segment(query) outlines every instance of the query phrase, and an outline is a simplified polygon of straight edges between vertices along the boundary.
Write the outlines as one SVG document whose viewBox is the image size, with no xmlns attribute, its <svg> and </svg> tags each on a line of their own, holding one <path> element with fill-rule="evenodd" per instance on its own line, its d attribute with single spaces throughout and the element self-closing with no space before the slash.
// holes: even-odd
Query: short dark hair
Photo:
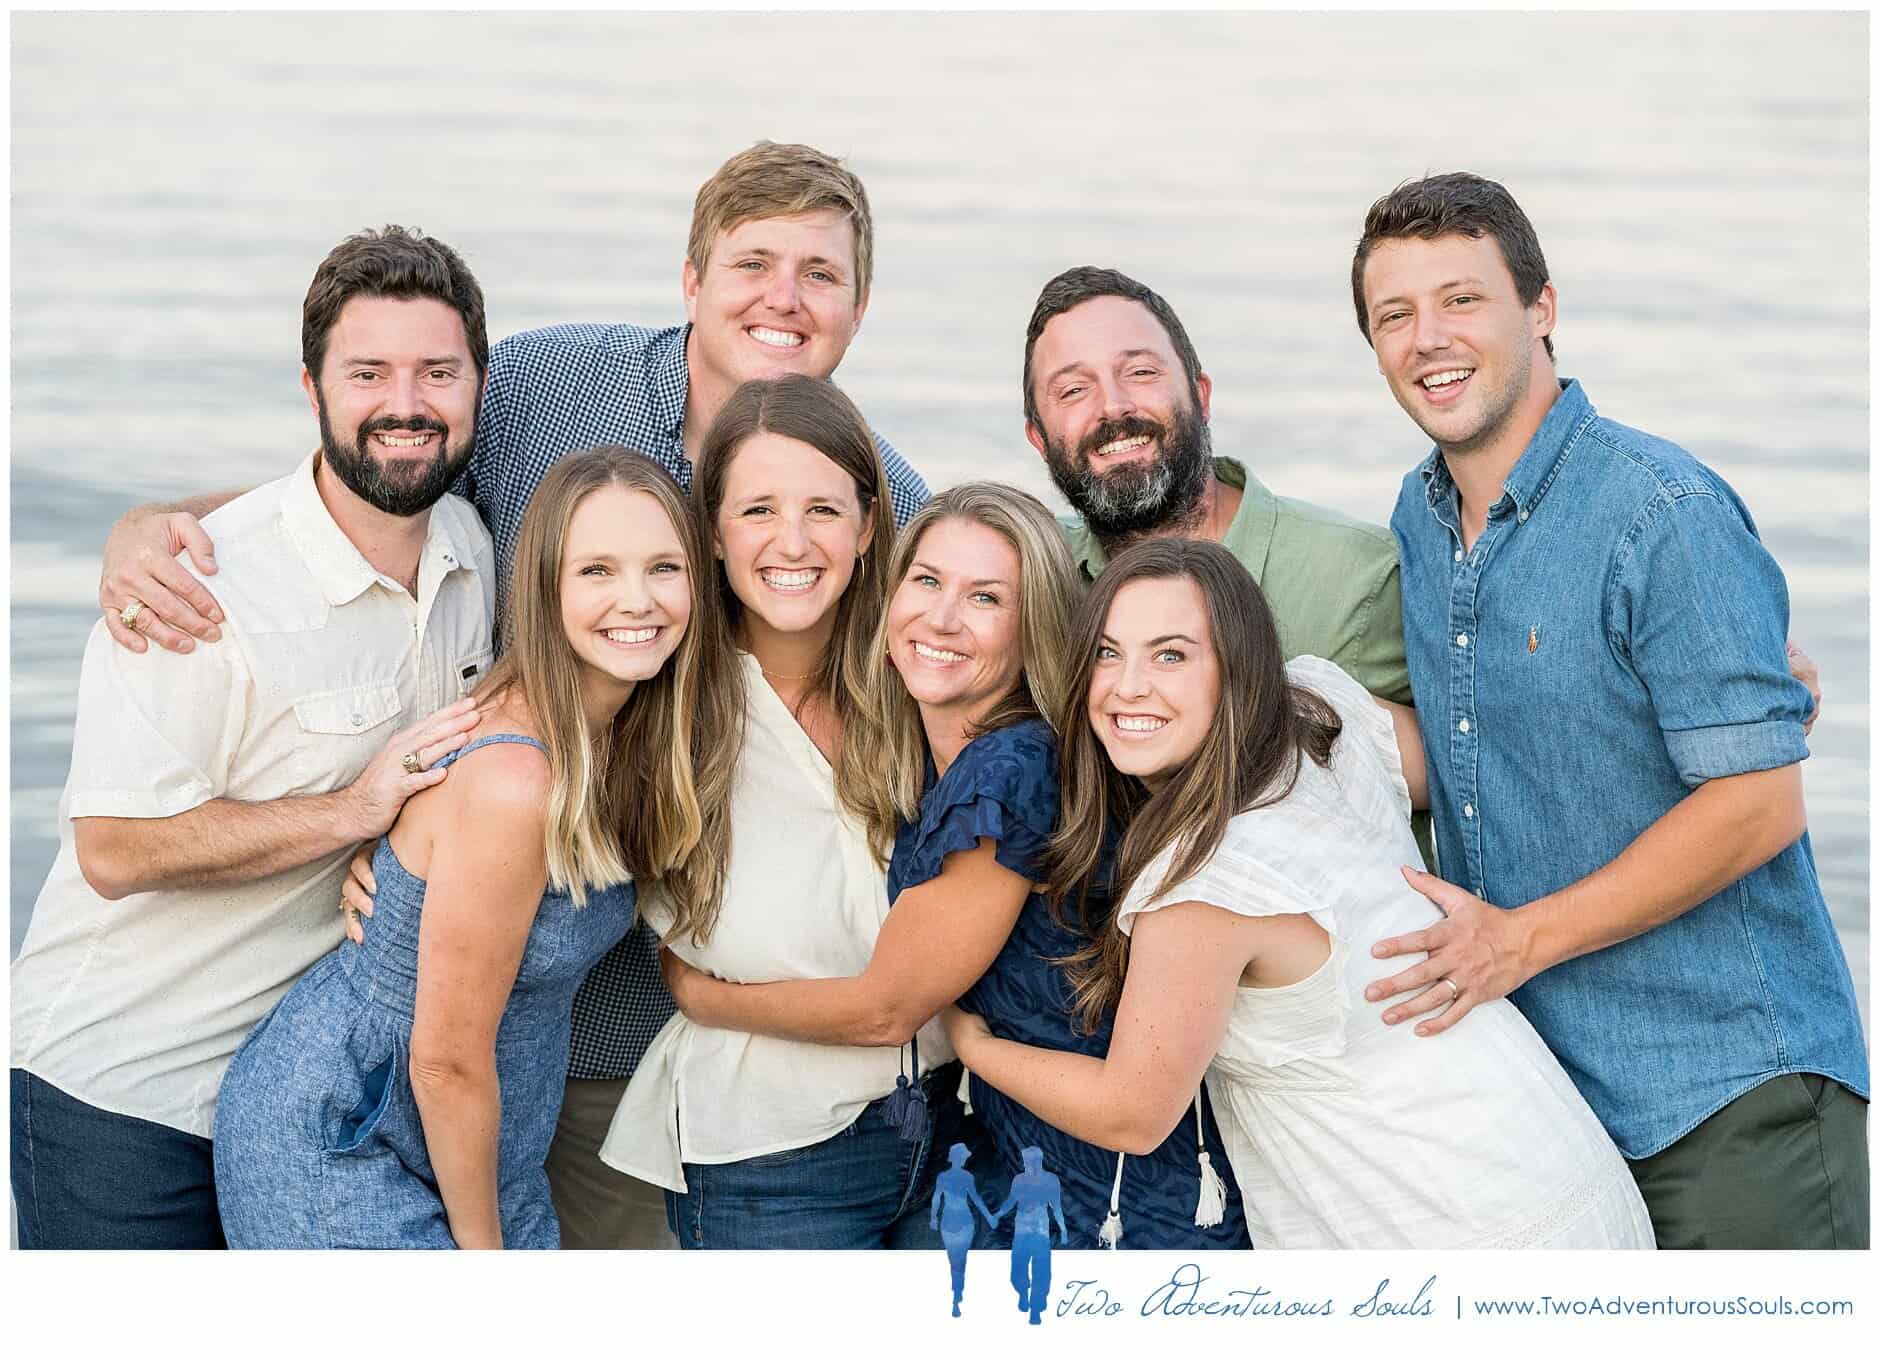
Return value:
<svg viewBox="0 0 1880 1360">
<path fill-rule="evenodd" d="M 1550 278 L 1538 238 L 1527 216 L 1502 184 L 1470 173 L 1454 172 L 1405 181 L 1370 206 L 1352 262 L 1351 284 L 1358 325 L 1368 344 L 1371 338 L 1363 287 L 1364 267 L 1374 247 L 1383 240 L 1409 238 L 1428 240 L 1459 233 L 1477 239 L 1487 235 L 1495 241 L 1514 280 L 1521 305 L 1531 307 Z M 1554 353 L 1551 337 L 1542 337 L 1550 359 Z"/>
<path fill-rule="evenodd" d="M 480 377 L 487 372 L 488 346 L 483 292 L 461 257 L 449 246 L 414 229 L 389 224 L 381 230 L 367 229 L 346 238 L 319 264 L 303 303 L 302 360 L 317 386 L 329 334 L 346 302 L 358 296 L 404 299 L 433 298 L 454 308 L 461 317 L 470 351 Z"/>
<path fill-rule="evenodd" d="M 1174 310 L 1161 296 L 1143 284 L 1115 270 L 1091 266 L 1079 266 L 1066 270 L 1049 281 L 1040 293 L 1027 328 L 1022 375 L 1024 412 L 1028 424 L 1039 425 L 1039 415 L 1033 389 L 1033 354 L 1044 327 L 1056 317 L 1088 300 L 1109 296 L 1121 297 L 1142 304 L 1162 326 L 1174 347 L 1187 376 L 1191 400 L 1199 402 L 1198 381 L 1202 371 L 1196 351 Z"/>
</svg>

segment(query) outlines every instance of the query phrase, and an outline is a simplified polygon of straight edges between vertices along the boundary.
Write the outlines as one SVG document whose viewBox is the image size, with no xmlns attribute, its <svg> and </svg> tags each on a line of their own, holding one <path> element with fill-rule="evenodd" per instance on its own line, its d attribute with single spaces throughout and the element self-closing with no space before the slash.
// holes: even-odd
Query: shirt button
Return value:
<svg viewBox="0 0 1880 1360">
<path fill-rule="evenodd" d="M 1465 818 L 1473 818 L 1474 814 L 1474 810 L 1471 804 L 1465 803 L 1463 811 Z"/>
<path fill-rule="evenodd" d="M 455 557 L 448 553 L 444 553 L 442 559 L 445 564 L 455 566 Z"/>
<path fill-rule="evenodd" d="M 1466 647 L 1468 644 L 1468 635 L 1466 633 L 1459 633 L 1456 638 L 1456 645 L 1459 647 Z"/>
<path fill-rule="evenodd" d="M 1460 732 L 1467 733 L 1470 729 L 1470 722 L 1465 718 L 1459 721 L 1458 726 Z"/>
<path fill-rule="evenodd" d="M 1453 556 L 1454 560 L 1458 562 L 1462 560 L 1464 555 L 1461 549 L 1455 549 Z"/>
<path fill-rule="evenodd" d="M 351 716 L 351 725 L 356 728 L 363 726 L 363 716 L 360 714 L 355 714 Z"/>
<path fill-rule="evenodd" d="M 1517 518 L 1518 522 L 1525 522 L 1528 517 L 1528 513 L 1525 509 L 1518 512 Z"/>
</svg>

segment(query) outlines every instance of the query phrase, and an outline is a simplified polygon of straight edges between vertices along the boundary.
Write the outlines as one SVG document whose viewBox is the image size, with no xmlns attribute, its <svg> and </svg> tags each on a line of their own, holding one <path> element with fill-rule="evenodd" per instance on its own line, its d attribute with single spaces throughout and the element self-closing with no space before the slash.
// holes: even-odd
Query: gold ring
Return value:
<svg viewBox="0 0 1880 1360">
<path fill-rule="evenodd" d="M 401 762 L 403 768 L 407 774 L 415 774 L 423 772 L 423 768 L 416 753 L 408 752 L 402 757 Z"/>
<path fill-rule="evenodd" d="M 135 630 L 137 620 L 147 607 L 142 601 L 132 597 L 119 612 L 120 623 L 128 629 Z"/>
<path fill-rule="evenodd" d="M 1450 988 L 1452 994 L 1451 999 L 1451 1005 L 1459 998 L 1460 993 L 1460 989 L 1451 977 L 1445 977 L 1440 980 L 1447 984 Z"/>
</svg>

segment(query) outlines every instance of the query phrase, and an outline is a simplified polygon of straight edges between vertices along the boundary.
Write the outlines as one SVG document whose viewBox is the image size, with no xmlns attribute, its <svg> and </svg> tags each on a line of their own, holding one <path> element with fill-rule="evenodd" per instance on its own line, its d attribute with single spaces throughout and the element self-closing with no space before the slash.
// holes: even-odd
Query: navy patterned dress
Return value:
<svg viewBox="0 0 1880 1360">
<path fill-rule="evenodd" d="M 931 765 L 918 821 L 901 826 L 888 873 L 889 896 L 937 876 L 948 852 L 973 848 L 981 837 L 995 841 L 997 862 L 1035 881 L 1060 811 L 1056 741 L 1047 723 L 1034 719 L 988 733 L 972 741 L 936 783 Z M 1080 1033 L 1068 1006 L 1069 988 L 1061 972 L 1047 961 L 1073 952 L 1080 937 L 1054 924 L 1045 898 L 1034 892 L 1026 900 L 1012 934 L 988 970 L 960 999 L 961 1007 L 982 1016 L 995 1036 L 1035 1046 L 1102 1057 L 1112 1034 L 1110 1017 L 1092 1034 Z M 980 1132 L 971 1167 L 984 1198 L 995 1206 L 1002 1202 L 1026 1146 L 1041 1148 L 1046 1169 L 1059 1176 L 1070 1248 L 1097 1247 L 1099 1230 L 1108 1213 L 1118 1157 L 1046 1124 L 975 1076 L 969 1090 Z M 1249 1245 L 1241 1201 L 1210 1110 L 1205 1111 L 1205 1131 L 1212 1164 L 1224 1183 L 1226 1202 L 1222 1223 L 1204 1230 L 1194 1223 L 1200 1180 L 1196 1124 L 1192 1110 L 1153 1154 L 1125 1159 L 1119 1201 L 1125 1249 L 1240 1249 Z M 1002 1221 L 994 1243 L 1010 1246 L 1010 1217 Z"/>
</svg>

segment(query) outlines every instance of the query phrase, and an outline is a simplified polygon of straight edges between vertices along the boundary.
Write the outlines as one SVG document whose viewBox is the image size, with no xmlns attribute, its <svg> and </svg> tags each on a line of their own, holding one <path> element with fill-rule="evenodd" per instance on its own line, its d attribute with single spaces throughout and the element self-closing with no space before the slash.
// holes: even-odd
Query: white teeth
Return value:
<svg viewBox="0 0 1880 1360">
<path fill-rule="evenodd" d="M 376 437 L 389 447 L 402 448 L 420 447 L 428 443 L 433 436 L 429 433 L 425 433 L 413 436 L 397 436 L 379 432 Z"/>
<path fill-rule="evenodd" d="M 774 589 L 790 591 L 807 589 L 814 585 L 820 573 L 814 570 L 787 571 L 775 569 L 767 569 L 760 573 L 766 584 Z"/>
<path fill-rule="evenodd" d="M 753 326 L 746 332 L 761 343 L 775 347 L 794 348 L 801 346 L 805 339 L 799 334 Z"/>
<path fill-rule="evenodd" d="M 912 647 L 916 654 L 922 658 L 927 660 L 945 663 L 961 661 L 965 659 L 963 654 L 933 648 L 919 642 L 915 642 Z"/>
<path fill-rule="evenodd" d="M 603 630 L 603 635 L 613 642 L 626 645 L 636 645 L 652 641 L 660 630 L 656 627 L 636 629 L 613 629 Z"/>
<path fill-rule="evenodd" d="M 1428 376 L 1421 380 L 1422 385 L 1428 390 L 1433 390 L 1467 378 L 1472 374 L 1473 369 L 1458 369 L 1443 372 Z"/>
<path fill-rule="evenodd" d="M 1144 446 L 1150 442 L 1149 435 L 1136 435 L 1112 441 L 1100 447 L 1097 451 L 1100 456 L 1110 456 Z"/>
<path fill-rule="evenodd" d="M 1152 732 L 1168 725 L 1168 720 L 1144 715 L 1116 715 L 1113 720 L 1120 730 L 1135 732 Z"/>
</svg>

